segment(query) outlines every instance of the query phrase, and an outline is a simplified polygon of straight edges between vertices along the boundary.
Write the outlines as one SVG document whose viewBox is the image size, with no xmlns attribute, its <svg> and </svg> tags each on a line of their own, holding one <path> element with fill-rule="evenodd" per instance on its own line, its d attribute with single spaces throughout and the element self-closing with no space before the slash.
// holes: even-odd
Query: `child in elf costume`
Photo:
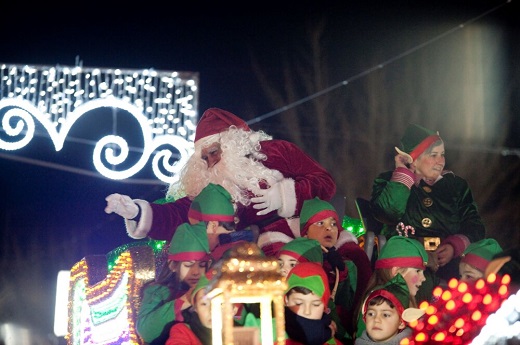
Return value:
<svg viewBox="0 0 520 345">
<path fill-rule="evenodd" d="M 209 285 L 212 273 L 211 269 L 206 275 L 202 276 L 197 284 L 191 293 L 191 300 L 192 308 L 189 308 L 184 314 L 184 322 L 174 324 L 169 331 L 169 338 L 164 345 L 177 345 L 181 344 L 202 345 L 211 345 L 212 341 L 211 300 L 204 298 L 207 292 L 205 289 Z"/>
<path fill-rule="evenodd" d="M 327 306 L 330 299 L 330 292 L 327 275 L 320 264 L 312 262 L 305 262 L 297 265 L 290 271 L 286 279 L 287 285 L 285 296 L 285 328 L 287 336 L 286 345 L 303 345 L 342 344 L 339 340 L 335 338 L 334 330 Z"/>
<path fill-rule="evenodd" d="M 205 224 L 201 223 L 193 225 L 185 223 L 178 227 L 171 241 L 168 256 L 168 260 L 156 280 L 143 287 L 141 308 L 138 313 L 136 326 L 138 333 L 147 344 L 163 344 L 168 337 L 170 326 L 176 322 L 183 321 L 182 311 L 191 306 L 191 291 L 206 272 L 210 253 Z"/>
<path fill-rule="evenodd" d="M 316 240 L 305 237 L 299 237 L 283 245 L 277 255 L 281 274 L 286 277 L 290 270 L 300 263 L 307 262 L 315 262 L 323 266 L 323 251 L 320 243 Z M 341 321 L 337 313 L 336 306 L 333 300 L 329 298 L 328 308 L 331 310 L 329 314 L 334 325 L 336 337 L 342 341 L 345 336 L 349 337 L 345 329 L 342 325 Z"/>
<path fill-rule="evenodd" d="M 290 270 L 298 264 L 304 262 L 315 262 L 323 265 L 323 252 L 320 243 L 316 240 L 303 237 L 299 237 L 283 245 L 278 253 L 277 257 L 281 274 L 285 277 L 287 276 Z"/>
<path fill-rule="evenodd" d="M 496 240 L 491 238 L 487 238 L 470 244 L 463 253 L 459 265 L 460 281 L 473 282 L 484 277 L 486 269 L 488 265 L 496 254 L 502 252 L 502 248 Z"/>
<path fill-rule="evenodd" d="M 410 307 L 416 308 L 417 304 L 415 298 L 420 286 L 425 280 L 424 272 L 428 261 L 428 255 L 425 250 L 423 244 L 416 240 L 407 237 L 399 236 L 394 236 L 389 239 L 381 249 L 378 259 L 376 260 L 374 273 L 372 275 L 363 296 L 363 302 L 367 298 L 374 289 L 387 283 L 398 274 L 402 276 L 407 284 L 409 295 L 409 303 Z M 360 337 L 366 326 L 364 320 L 362 310 L 363 305 L 361 304 L 356 308 L 357 322 L 355 338 Z"/>
<path fill-rule="evenodd" d="M 304 201 L 300 217 L 300 236 L 317 240 L 321 245 L 324 252 L 323 265 L 328 277 L 332 300 L 334 301 L 342 326 L 350 335 L 353 331 L 354 309 L 357 304 L 361 302 L 361 298 L 372 272 L 370 261 L 361 247 L 355 242 L 345 242 L 340 239 L 345 237 L 339 235 L 344 231 L 336 211 L 333 205 L 316 197 L 316 198 Z"/>
<path fill-rule="evenodd" d="M 409 308 L 409 298 L 410 294 L 406 282 L 399 272 L 388 282 L 372 291 L 364 303 L 362 312 L 366 327 L 359 338 L 356 339 L 355 345 L 367 345 L 376 344 L 399 345 L 402 339 L 410 337 L 412 333 L 412 329 L 408 327 L 406 323 L 417 319 L 423 315 L 424 311 L 414 308 Z"/>
<path fill-rule="evenodd" d="M 209 183 L 194 199 L 191 204 L 188 213 L 188 217 L 191 224 L 195 224 L 199 222 L 205 222 L 207 229 L 207 233 L 211 254 L 211 258 L 213 262 L 220 260 L 229 249 L 244 243 L 253 241 L 252 230 L 235 231 L 235 227 L 236 221 L 234 216 L 235 212 L 230 193 L 220 185 Z"/>
</svg>

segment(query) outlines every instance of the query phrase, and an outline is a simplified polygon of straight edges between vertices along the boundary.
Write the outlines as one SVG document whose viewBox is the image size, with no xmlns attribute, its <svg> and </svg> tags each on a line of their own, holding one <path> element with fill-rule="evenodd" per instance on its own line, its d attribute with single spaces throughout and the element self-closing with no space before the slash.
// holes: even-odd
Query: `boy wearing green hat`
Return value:
<svg viewBox="0 0 520 345">
<path fill-rule="evenodd" d="M 355 306 L 361 301 L 362 296 L 372 272 L 370 261 L 364 251 L 356 242 L 343 240 L 348 232 L 343 230 L 337 212 L 331 203 L 317 197 L 304 201 L 300 215 L 300 235 L 304 237 L 317 240 L 321 245 L 324 252 L 323 265 L 329 279 L 329 283 L 332 293 L 332 299 L 335 303 L 338 316 L 341 320 L 342 328 L 346 329 L 348 334 L 353 333 L 353 318 Z"/>
<path fill-rule="evenodd" d="M 235 212 L 231 197 L 228 191 L 224 189 L 221 185 L 210 183 L 193 199 L 188 212 L 188 217 L 191 224 L 202 222 L 206 223 L 206 228 L 211 254 L 211 258 L 213 262 L 220 260 L 225 254 L 230 249 L 246 242 L 254 242 L 254 237 L 251 230 L 235 231 Z"/>
<path fill-rule="evenodd" d="M 330 290 L 327 277 L 323 268 L 320 264 L 313 262 L 304 262 L 295 266 L 289 273 L 286 280 L 287 287 L 284 299 L 285 303 L 285 328 L 287 336 L 286 345 L 296 345 L 302 344 L 311 345 L 334 344 L 342 344 L 339 340 L 335 338 L 335 327 L 331 320 L 327 306 L 330 299 Z"/>
<path fill-rule="evenodd" d="M 398 273 L 388 282 L 372 291 L 363 304 L 362 314 L 366 325 L 366 330 L 363 331 L 360 337 L 355 340 L 355 345 L 387 344 L 388 345 L 399 345 L 402 339 L 410 337 L 412 333 L 412 329 L 407 327 L 406 323 L 417 319 L 423 315 L 425 311 L 415 308 L 409 308 L 409 299 L 410 295 L 407 284 L 403 277 Z"/>
<path fill-rule="evenodd" d="M 488 265 L 496 254 L 502 252 L 502 248 L 496 240 L 491 238 L 487 238 L 473 243 L 469 245 L 462 255 L 459 265 L 459 272 L 461 281 L 473 282 L 484 277 Z"/>
<path fill-rule="evenodd" d="M 381 233 L 388 238 L 399 235 L 401 224 L 406 225 L 407 235 L 416 239 L 423 244 L 430 254 L 429 267 L 425 272 L 427 279 L 417 297 L 419 301 L 427 300 L 435 287 L 450 279 L 459 277 L 458 265 L 462 254 L 469 244 L 484 239 L 486 231 L 471 190 L 466 180 L 445 169 L 445 149 L 444 142 L 437 131 L 431 130 L 416 124 L 410 124 L 406 129 L 401 139 L 401 146 L 396 148 L 397 153 L 394 158 L 395 166 L 394 170 L 379 174 L 374 180 L 371 197 L 371 205 L 376 217 L 385 224 Z"/>
<path fill-rule="evenodd" d="M 190 293 L 207 270 L 210 250 L 206 231 L 206 227 L 204 223 L 192 225 L 185 223 L 177 228 L 170 243 L 168 254 L 168 259 L 157 278 L 143 287 L 142 292 L 141 306 L 137 318 L 137 332 L 147 344 L 163 344 L 168 336 L 171 325 L 184 319 L 182 311 L 190 307 L 191 303 Z"/>
<path fill-rule="evenodd" d="M 212 277 L 212 270 L 211 270 L 201 277 L 191 293 L 191 300 L 192 308 L 189 308 L 184 314 L 184 322 L 180 322 L 175 324 L 170 328 L 169 337 L 165 344 L 166 345 L 191 344 L 196 345 L 211 345 L 212 341 L 211 300 L 204 298 L 207 293 L 206 289 L 209 284 Z"/>
<path fill-rule="evenodd" d="M 397 236 L 389 238 L 381 250 L 375 264 L 375 269 L 363 294 L 363 302 L 377 286 L 383 286 L 393 279 L 399 273 L 405 280 L 409 294 L 409 306 L 416 308 L 417 304 L 415 297 L 419 289 L 425 280 L 424 272 L 428 261 L 428 255 L 422 244 L 416 240 L 402 236 Z M 358 314 L 355 338 L 359 338 L 366 327 L 363 316 L 363 304 L 360 303 L 356 309 L 356 316 Z"/>
<path fill-rule="evenodd" d="M 323 265 L 323 252 L 320 244 L 317 240 L 304 237 L 299 237 L 289 242 L 282 246 L 277 256 L 281 274 L 286 277 L 290 270 L 298 264 L 304 262 L 315 262 Z"/>
</svg>

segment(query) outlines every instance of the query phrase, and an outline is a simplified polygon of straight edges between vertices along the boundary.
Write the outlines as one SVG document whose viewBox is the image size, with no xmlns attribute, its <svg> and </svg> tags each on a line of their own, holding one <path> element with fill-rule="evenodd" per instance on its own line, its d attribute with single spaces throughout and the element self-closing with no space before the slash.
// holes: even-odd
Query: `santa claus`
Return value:
<svg viewBox="0 0 520 345">
<path fill-rule="evenodd" d="M 243 230 L 254 226 L 259 228 L 258 244 L 267 255 L 275 255 L 281 245 L 300 235 L 298 217 L 304 201 L 316 197 L 325 200 L 330 200 L 336 192 L 335 182 L 330 173 L 297 146 L 287 141 L 274 139 L 262 131 L 252 131 L 242 119 L 227 111 L 216 108 L 210 108 L 204 112 L 197 126 L 195 136 L 195 151 L 181 171 L 179 181 L 169 187 L 167 194 L 176 201 L 162 204 L 153 203 L 119 194 L 112 194 L 107 197 L 106 213 L 116 213 L 124 218 L 128 235 L 132 238 L 137 239 L 148 237 L 158 240 L 170 240 L 177 226 L 189 221 L 188 212 L 192 201 L 208 183 L 220 184 L 232 195 L 235 209 L 236 230 Z M 357 242 L 354 236 L 344 230 L 340 238 L 337 247 L 346 242 Z"/>
</svg>

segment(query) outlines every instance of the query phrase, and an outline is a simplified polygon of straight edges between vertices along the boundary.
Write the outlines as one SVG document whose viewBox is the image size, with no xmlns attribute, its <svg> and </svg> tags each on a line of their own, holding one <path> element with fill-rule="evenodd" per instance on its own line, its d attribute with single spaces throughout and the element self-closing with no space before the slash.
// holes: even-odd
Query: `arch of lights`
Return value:
<svg viewBox="0 0 520 345">
<path fill-rule="evenodd" d="M 166 183 L 175 182 L 179 171 L 193 151 L 193 139 L 198 116 L 197 110 L 198 92 L 198 73 L 192 72 L 157 71 L 150 69 L 141 70 L 109 69 L 58 66 L 54 67 L 44 66 L 12 65 L 1 64 L 0 69 L 0 113 L 2 130 L 0 134 L 0 149 L 12 151 L 19 149 L 29 144 L 34 136 L 37 121 L 45 128 L 53 143 L 56 151 L 60 151 L 71 128 L 78 119 L 96 109 L 106 107 L 124 110 L 134 117 L 142 130 L 143 144 L 142 157 L 132 166 L 124 170 L 116 169 L 128 158 L 129 148 L 127 140 L 117 135 L 107 135 L 96 142 L 93 152 L 93 163 L 98 172 L 108 178 L 117 180 L 129 178 L 141 170 L 153 155 L 152 168 L 157 178 Z"/>
</svg>

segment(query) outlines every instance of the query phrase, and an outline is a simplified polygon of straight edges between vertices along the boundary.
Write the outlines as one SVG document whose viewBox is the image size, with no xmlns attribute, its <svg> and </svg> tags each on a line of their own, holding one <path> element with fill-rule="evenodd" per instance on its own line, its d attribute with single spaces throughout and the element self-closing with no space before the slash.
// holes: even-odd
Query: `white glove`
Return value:
<svg viewBox="0 0 520 345">
<path fill-rule="evenodd" d="M 282 187 L 280 183 L 276 183 L 268 189 L 264 189 L 260 190 L 254 198 L 251 198 L 251 202 L 254 203 L 253 208 L 255 209 L 259 209 L 262 211 L 257 212 L 258 217 L 279 209 L 282 207 L 282 202 L 283 198 L 282 193 Z"/>
<path fill-rule="evenodd" d="M 117 214 L 126 219 L 132 219 L 136 217 L 139 212 L 139 208 L 135 202 L 127 195 L 121 195 L 116 193 L 108 196 L 104 199 L 107 201 L 107 205 L 105 209 L 105 213 L 109 214 L 113 212 Z"/>
</svg>

